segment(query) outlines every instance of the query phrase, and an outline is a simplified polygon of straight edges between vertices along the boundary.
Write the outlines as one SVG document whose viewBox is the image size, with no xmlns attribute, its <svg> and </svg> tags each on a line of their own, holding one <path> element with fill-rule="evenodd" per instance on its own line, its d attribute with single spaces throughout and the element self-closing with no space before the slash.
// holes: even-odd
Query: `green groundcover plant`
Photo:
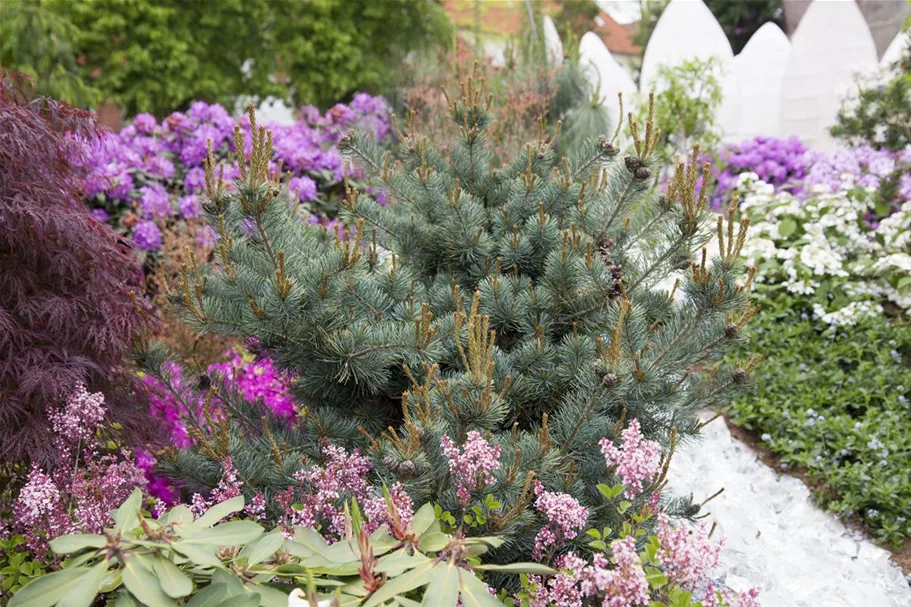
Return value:
<svg viewBox="0 0 911 607">
<path fill-rule="evenodd" d="M 844 518 L 862 521 L 878 538 L 897 544 L 911 534 L 911 475 L 907 464 L 911 455 L 911 405 L 911 326 L 891 321 L 880 315 L 862 317 L 852 326 L 832 326 L 814 314 L 805 299 L 779 295 L 764 304 L 765 308 L 752 324 L 753 350 L 766 356 L 755 372 L 756 394 L 734 400 L 732 421 L 760 435 L 761 444 L 780 456 L 783 466 L 805 470 L 821 503 Z"/>
</svg>

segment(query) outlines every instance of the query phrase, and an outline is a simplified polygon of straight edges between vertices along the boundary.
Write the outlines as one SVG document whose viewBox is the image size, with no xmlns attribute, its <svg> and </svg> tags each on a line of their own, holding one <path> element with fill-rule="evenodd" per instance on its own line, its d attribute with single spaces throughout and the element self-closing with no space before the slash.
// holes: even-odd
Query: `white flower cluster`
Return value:
<svg viewBox="0 0 911 607">
<path fill-rule="evenodd" d="M 815 315 L 829 324 L 852 325 L 862 316 L 882 313 L 880 302 L 887 300 L 904 309 L 911 309 L 911 235 L 911 202 L 904 204 L 901 209 L 876 225 L 866 220 L 873 210 L 872 191 L 857 187 L 847 175 L 838 192 L 814 191 L 804 202 L 759 180 L 755 173 L 743 173 L 737 187 L 742 201 L 740 207 L 752 222 L 744 253 L 747 260 L 758 267 L 756 281 L 771 285 L 779 285 L 791 293 L 813 297 Z"/>
</svg>

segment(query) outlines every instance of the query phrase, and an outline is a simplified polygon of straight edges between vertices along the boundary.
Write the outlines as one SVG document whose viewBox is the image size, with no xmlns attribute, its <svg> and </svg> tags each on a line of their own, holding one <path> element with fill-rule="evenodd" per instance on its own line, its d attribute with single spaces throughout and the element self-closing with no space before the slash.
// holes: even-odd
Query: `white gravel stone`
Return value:
<svg viewBox="0 0 911 607">
<path fill-rule="evenodd" d="M 718 418 L 703 429 L 701 442 L 682 446 L 672 460 L 669 490 L 680 495 L 693 493 L 697 502 L 724 487 L 725 491 L 706 506 L 725 541 L 719 579 L 736 591 L 756 586 L 760 591 L 759 603 L 764 607 L 911 607 L 911 590 L 899 567 L 890 560 L 889 553 L 866 540 L 858 533 L 847 529 L 835 518 L 815 506 L 805 485 L 798 479 L 780 475 L 760 461 L 750 448 L 732 437 L 723 420 Z"/>
</svg>

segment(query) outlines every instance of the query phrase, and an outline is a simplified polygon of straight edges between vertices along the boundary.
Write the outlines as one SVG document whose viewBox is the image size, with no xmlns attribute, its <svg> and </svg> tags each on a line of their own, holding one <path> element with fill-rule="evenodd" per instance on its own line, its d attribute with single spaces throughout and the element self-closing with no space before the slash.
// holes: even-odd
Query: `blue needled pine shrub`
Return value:
<svg viewBox="0 0 911 607">
<path fill-rule="evenodd" d="M 132 340 L 152 322 L 131 295 L 142 292 L 142 277 L 128 246 L 106 226 L 92 218 L 80 199 L 80 176 L 73 168 L 73 159 L 81 157 L 83 140 L 97 135 L 93 115 L 54 100 L 30 97 L 30 81 L 19 75 L 0 72 L 0 305 L 0 459 L 6 463 L 32 461 L 42 464 L 52 463 L 54 450 L 49 437 L 48 408 L 58 404 L 80 381 L 94 389 L 106 384 L 113 376 Z M 129 408 L 115 407 L 115 418 L 130 425 L 131 415 Z"/>
<path fill-rule="evenodd" d="M 386 191 L 388 206 L 351 188 L 341 216 L 349 228 L 345 233 L 303 223 L 289 211 L 288 191 L 268 169 L 271 141 L 265 130 L 255 126 L 253 150 L 231 192 L 224 187 L 214 162 L 208 163 L 206 213 L 219 238 L 213 262 L 187 264 L 179 298 L 198 330 L 252 338 L 280 367 L 290 370 L 303 410 L 296 424 L 269 421 L 262 411 L 229 398 L 221 414 L 205 416 L 192 446 L 161 457 L 161 469 L 191 492 L 215 489 L 228 462 L 252 497 L 261 491 L 269 502 L 323 455 L 327 444 L 361 451 L 370 461 L 371 480 L 403 487 L 415 503 L 434 502 L 446 511 L 470 516 L 469 534 L 505 536 L 507 543 L 492 556 L 500 563 L 529 558 L 542 520 L 535 499 L 549 492 L 567 493 L 590 511 L 588 522 L 598 528 L 623 526 L 616 508 L 603 508 L 603 488 L 636 477 L 635 471 L 607 466 L 624 430 L 633 442 L 654 440 L 666 447 L 698 432 L 697 410 L 725 403 L 746 384 L 751 364 L 725 365 L 722 358 L 741 344 L 743 326 L 753 314 L 748 295 L 751 276 L 738 258 L 747 226 L 713 222 L 706 195 L 697 193 L 697 149 L 690 163 L 679 162 L 665 195 L 656 189 L 658 131 L 650 114 L 644 130 L 629 118 L 632 146 L 624 153 L 608 135 L 592 138 L 565 157 L 557 157 L 548 138 L 533 140 L 500 168 L 493 168 L 485 135 L 492 122 L 483 83 L 468 78 L 448 107 L 459 132 L 444 154 L 411 127 L 400 130 L 394 150 L 381 150 L 367 137 L 349 134 L 340 147 Z M 644 487 L 627 486 L 628 509 L 653 511 L 663 483 L 651 473 Z M 163 352 L 153 349 L 141 360 L 151 374 L 169 379 Z M 721 254 L 708 260 L 703 246 L 715 235 Z"/>
</svg>

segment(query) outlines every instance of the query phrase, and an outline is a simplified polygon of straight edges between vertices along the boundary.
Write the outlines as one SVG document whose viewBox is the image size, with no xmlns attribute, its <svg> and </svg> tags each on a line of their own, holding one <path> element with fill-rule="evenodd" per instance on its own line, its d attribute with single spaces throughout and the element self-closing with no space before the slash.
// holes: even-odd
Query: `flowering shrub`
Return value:
<svg viewBox="0 0 911 607">
<path fill-rule="evenodd" d="M 802 181 L 806 174 L 807 166 L 806 149 L 797 137 L 782 139 L 771 137 L 760 136 L 727 146 L 721 150 L 719 162 L 714 165 L 713 170 L 715 181 L 713 200 L 715 208 L 726 205 L 738 184 L 740 173 L 751 172 L 757 174 L 759 179 L 778 188 L 783 188 L 797 195 L 802 189 Z"/>
<path fill-rule="evenodd" d="M 103 396 L 99 393 L 90 394 L 79 384 L 61 409 L 50 414 L 54 433 L 53 442 L 60 455 L 60 464 L 50 472 L 43 471 L 37 464 L 33 465 L 17 498 L 12 505 L 12 531 L 23 535 L 27 549 L 40 554 L 48 549 L 48 541 L 60 535 L 71 533 L 98 533 L 111 522 L 110 511 L 136 488 L 145 485 L 144 476 L 129 451 L 105 450 L 99 440 L 99 433 L 104 427 L 103 422 L 106 412 Z"/>
<path fill-rule="evenodd" d="M 848 184 L 869 189 L 876 193 L 876 202 L 871 209 L 871 219 L 888 216 L 904 202 L 911 200 L 911 149 L 893 151 L 886 149 L 878 150 L 866 145 L 826 152 L 808 149 L 795 137 L 784 139 L 762 136 L 724 147 L 713 169 L 715 180 L 713 202 L 716 207 L 724 206 L 738 187 L 740 175 L 751 172 L 756 174 L 760 180 L 773 186 L 776 191 L 787 191 L 803 201 L 821 191 L 835 193 L 845 189 Z"/>
<path fill-rule="evenodd" d="M 786 192 L 776 192 L 774 186 L 758 180 L 754 173 L 745 173 L 740 179 L 738 190 L 742 197 L 741 209 L 752 218 L 751 234 L 743 253 L 752 258 L 758 268 L 756 282 L 774 289 L 784 289 L 790 293 L 807 297 L 815 314 L 828 324 L 854 324 L 859 317 L 883 313 L 880 302 L 887 301 L 905 311 L 911 306 L 911 256 L 908 251 L 911 238 L 906 228 L 911 220 L 911 201 L 903 203 L 899 210 L 881 221 L 871 224 L 867 220 L 875 204 L 871 189 L 859 186 L 845 176 L 839 190 L 831 192 L 817 186 L 802 200 Z"/>
<path fill-rule="evenodd" d="M 140 114 L 118 134 L 108 133 L 98 140 L 87 143 L 88 156 L 80 162 L 87 170 L 85 196 L 96 220 L 109 222 L 131 237 L 137 249 L 151 253 L 161 248 L 162 230 L 169 222 L 197 218 L 202 212 L 200 194 L 205 186 L 203 163 L 209 141 L 217 158 L 225 161 L 224 178 L 228 183 L 240 174 L 233 160 L 235 126 L 249 136 L 250 124 L 246 117 L 235 119 L 223 107 L 199 101 L 192 104 L 186 112 L 175 112 L 160 122 L 148 114 Z M 272 169 L 280 167 L 288 173 L 288 186 L 293 199 L 306 205 L 315 222 L 321 214 L 334 214 L 335 199 L 340 195 L 344 166 L 335 144 L 349 128 L 369 131 L 376 141 L 385 141 L 390 136 L 389 107 L 383 98 L 362 93 L 355 96 L 349 105 L 338 104 L 322 115 L 312 105 L 301 108 L 297 122 L 290 125 L 272 125 L 273 139 Z M 214 236 L 206 226 L 197 233 L 197 239 L 211 242 Z"/>
</svg>

